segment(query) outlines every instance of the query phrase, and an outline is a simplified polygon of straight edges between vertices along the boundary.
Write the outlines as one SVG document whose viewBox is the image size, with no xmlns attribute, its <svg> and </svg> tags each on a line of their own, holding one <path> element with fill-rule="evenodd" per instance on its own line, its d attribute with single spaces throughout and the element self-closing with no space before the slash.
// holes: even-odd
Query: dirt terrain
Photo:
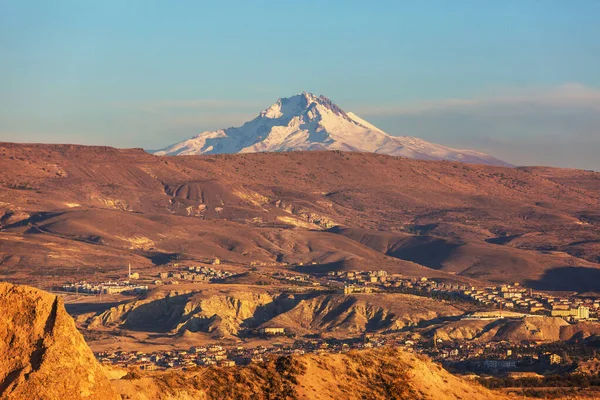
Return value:
<svg viewBox="0 0 600 400">
<path fill-rule="evenodd" d="M 570 324 L 561 318 L 545 316 L 531 316 L 523 318 L 510 318 L 490 320 L 474 320 L 464 319 L 453 321 L 446 321 L 441 324 L 430 327 L 425 330 L 426 335 L 431 337 L 435 334 L 437 338 L 447 341 L 456 340 L 464 340 L 485 343 L 493 341 L 505 341 L 514 343 L 531 342 L 543 342 L 547 343 L 561 341 L 579 340 L 600 334 L 600 325 L 595 322 L 581 322 L 574 324 Z"/>
<path fill-rule="evenodd" d="M 188 372 L 177 372 L 137 373 L 133 379 L 113 379 L 113 385 L 124 398 L 144 400 L 165 399 L 223 399 L 227 398 L 246 399 L 408 399 L 436 400 L 451 399 L 508 399 L 509 397 L 452 375 L 426 358 L 392 349 L 382 349 L 341 354 L 327 354 L 283 357 L 260 365 L 251 365 L 247 367 L 225 368 L 210 367 Z"/>
<path fill-rule="evenodd" d="M 44 282 L 75 274 L 82 277 L 107 276 L 130 262 L 142 270 L 177 258 L 199 260 L 215 257 L 242 265 L 252 263 L 315 263 L 333 268 L 383 269 L 411 276 L 434 276 L 457 280 L 520 281 L 539 289 L 600 290 L 600 253 L 599 174 L 587 171 L 546 168 L 507 168 L 444 162 L 420 161 L 374 154 L 330 152 L 270 153 L 206 156 L 156 157 L 141 150 L 67 145 L 32 145 L 0 143 L 0 225 L 0 276 L 15 281 L 38 275 Z"/>
</svg>

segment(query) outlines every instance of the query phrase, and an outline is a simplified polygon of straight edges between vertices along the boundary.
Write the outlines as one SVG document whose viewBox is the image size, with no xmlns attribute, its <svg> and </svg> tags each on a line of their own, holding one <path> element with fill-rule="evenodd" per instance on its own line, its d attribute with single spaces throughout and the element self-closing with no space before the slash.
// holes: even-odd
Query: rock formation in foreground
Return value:
<svg viewBox="0 0 600 400">
<path fill-rule="evenodd" d="M 0 399 L 20 400 L 87 399 L 109 400 L 118 398 L 102 368 L 78 331 L 72 318 L 68 315 L 60 298 L 37 289 L 0 282 Z"/>
</svg>

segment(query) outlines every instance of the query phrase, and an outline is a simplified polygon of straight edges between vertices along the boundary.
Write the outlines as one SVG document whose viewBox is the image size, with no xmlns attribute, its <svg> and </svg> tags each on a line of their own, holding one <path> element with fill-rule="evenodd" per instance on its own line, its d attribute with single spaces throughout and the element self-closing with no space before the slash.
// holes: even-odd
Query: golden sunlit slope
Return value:
<svg viewBox="0 0 600 400">
<path fill-rule="evenodd" d="M 97 362 L 71 318 L 65 311 L 63 303 L 57 296 L 29 287 L 0 283 L 0 308 L 2 312 L 0 316 L 0 399 L 23 400 L 104 399 L 108 400 L 117 398 L 102 368 Z"/>
<path fill-rule="evenodd" d="M 381 399 L 466 400 L 493 400 L 508 399 L 504 395 L 484 388 L 477 383 L 464 380 L 452 375 L 426 358 L 389 348 L 383 348 L 378 350 L 356 351 L 344 354 L 329 354 L 281 357 L 262 364 L 253 364 L 247 367 L 223 368 L 211 367 L 189 372 L 140 373 L 133 379 L 121 379 L 111 381 L 119 393 L 132 399 L 195 398 L 216 399 L 305 399 L 318 400 L 341 399 Z"/>
</svg>

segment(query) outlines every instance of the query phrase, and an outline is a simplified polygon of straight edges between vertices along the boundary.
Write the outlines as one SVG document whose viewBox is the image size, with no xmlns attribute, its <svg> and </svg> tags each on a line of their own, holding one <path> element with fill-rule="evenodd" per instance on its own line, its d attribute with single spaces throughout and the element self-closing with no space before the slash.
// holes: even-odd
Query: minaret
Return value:
<svg viewBox="0 0 600 400">
<path fill-rule="evenodd" d="M 128 280 L 131 276 L 131 266 L 129 262 L 128 267 Z"/>
</svg>

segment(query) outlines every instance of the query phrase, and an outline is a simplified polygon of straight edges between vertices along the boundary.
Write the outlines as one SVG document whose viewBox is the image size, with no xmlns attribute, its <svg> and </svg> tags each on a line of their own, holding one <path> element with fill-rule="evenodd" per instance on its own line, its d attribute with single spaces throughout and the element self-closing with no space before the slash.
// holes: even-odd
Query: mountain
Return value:
<svg viewBox="0 0 600 400">
<path fill-rule="evenodd" d="M 483 153 L 470 150 L 458 150 L 427 142 L 418 138 L 405 136 L 399 137 L 392 136 L 352 113 L 344 111 L 326 97 L 303 92 L 302 94 L 280 99 L 270 107 L 263 111 L 254 119 L 239 127 L 204 132 L 192 138 L 153 152 L 157 155 L 188 155 L 234 153 L 330 150 L 371 152 L 424 160 L 446 160 L 493 165 L 510 166 L 505 162 Z"/>
<path fill-rule="evenodd" d="M 59 297 L 37 289 L 0 282 L 0 308 L 2 312 L 0 316 L 0 399 L 22 400 L 41 399 L 47 400 L 70 399 L 107 400 L 120 398 L 112 388 L 109 380 L 81 335 L 77 330 L 74 321 L 67 313 Z"/>
</svg>

